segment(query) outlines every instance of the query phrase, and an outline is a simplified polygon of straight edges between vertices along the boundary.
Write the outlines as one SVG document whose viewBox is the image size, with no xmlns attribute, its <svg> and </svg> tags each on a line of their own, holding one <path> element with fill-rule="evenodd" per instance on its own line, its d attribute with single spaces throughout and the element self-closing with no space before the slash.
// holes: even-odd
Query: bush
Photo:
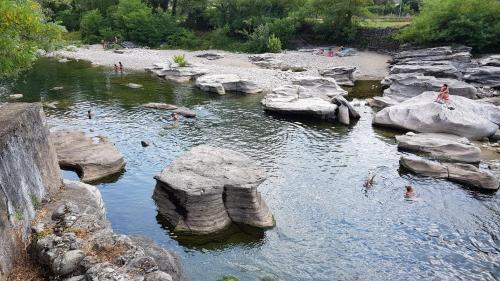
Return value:
<svg viewBox="0 0 500 281">
<path fill-rule="evenodd" d="M 269 37 L 268 42 L 268 51 L 274 53 L 278 53 L 282 51 L 282 46 L 280 38 L 277 37 L 273 34 Z"/>
<path fill-rule="evenodd" d="M 495 50 L 500 44 L 500 3 L 495 0 L 423 0 L 420 15 L 415 18 L 410 26 L 402 30 L 395 38 L 404 41 L 414 41 L 420 43 L 437 43 L 441 44 L 454 43 L 466 44 L 472 47 L 477 51 Z"/>
<path fill-rule="evenodd" d="M 259 25 L 252 34 L 249 35 L 248 47 L 248 51 L 258 53 L 262 53 L 267 51 L 268 49 L 268 45 L 270 34 L 269 26 L 267 25 Z"/>
<path fill-rule="evenodd" d="M 201 44 L 199 39 L 198 38 L 193 32 L 183 28 L 179 28 L 176 32 L 166 38 L 165 47 L 170 48 L 196 49 Z"/>
<path fill-rule="evenodd" d="M 177 55 L 173 57 L 173 61 L 179 65 L 181 67 L 186 67 L 188 63 L 184 55 Z"/>
<path fill-rule="evenodd" d="M 98 10 L 93 10 L 85 13 L 82 17 L 80 24 L 80 29 L 82 41 L 89 44 L 98 43 L 101 39 L 100 29 L 102 28 L 104 22 L 104 18 Z"/>
</svg>

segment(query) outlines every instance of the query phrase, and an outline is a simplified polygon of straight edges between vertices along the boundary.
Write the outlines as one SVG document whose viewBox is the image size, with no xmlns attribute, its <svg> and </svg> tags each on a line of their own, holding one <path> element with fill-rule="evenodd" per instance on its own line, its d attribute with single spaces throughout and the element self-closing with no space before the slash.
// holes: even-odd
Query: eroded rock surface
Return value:
<svg viewBox="0 0 500 281">
<path fill-rule="evenodd" d="M 122 154 L 117 149 L 107 138 L 100 136 L 95 138 L 87 137 L 83 131 L 73 131 L 65 130 L 52 132 L 50 137 L 55 146 L 60 166 L 64 168 L 76 170 L 79 174 L 83 182 L 91 182 L 119 173 L 124 168 L 125 164 Z"/>
<path fill-rule="evenodd" d="M 500 89 L 500 66 L 480 66 L 482 67 L 470 68 L 467 69 L 464 76 L 464 80 L 475 84 L 481 86 L 485 86 L 497 89 Z"/>
<path fill-rule="evenodd" d="M 106 218 L 104 204 L 99 191 L 93 186 L 79 182 L 65 181 L 65 186 L 58 196 L 58 200 L 43 206 L 43 212 L 36 227 L 33 228 L 35 239 L 31 250 L 35 260 L 47 268 L 51 274 L 50 275 L 60 279 L 71 278 L 78 280 L 121 280 L 126 281 L 147 280 L 151 277 L 159 275 L 166 279 L 155 279 L 183 281 L 187 279 L 177 256 L 157 246 L 149 239 L 142 237 L 131 238 L 127 236 L 114 234 L 110 224 Z"/>
<path fill-rule="evenodd" d="M 272 214 L 257 190 L 258 186 L 266 179 L 266 173 L 247 156 L 241 153 L 226 149 L 216 148 L 205 145 L 201 145 L 193 148 L 188 152 L 174 161 L 156 177 L 157 183 L 156 190 L 160 189 L 166 192 L 155 192 L 154 198 L 157 204 L 160 213 L 164 215 L 174 227 L 174 231 L 195 234 L 206 234 L 219 232 L 227 228 L 232 222 L 260 228 L 272 227 L 274 223 Z"/>
<path fill-rule="evenodd" d="M 262 92 L 262 89 L 257 86 L 254 82 L 244 79 L 235 74 L 212 74 L 199 77 L 196 80 L 196 86 L 202 90 L 216 93 L 223 96 L 227 92 L 239 92 L 243 93 L 252 94 Z"/>
<path fill-rule="evenodd" d="M 155 74 L 159 77 L 176 82 L 182 83 L 189 82 L 194 80 L 198 77 L 207 74 L 208 70 L 202 67 L 194 65 L 189 65 L 181 67 L 177 64 L 169 61 L 165 63 L 156 63 L 151 67 L 144 69 L 151 72 Z"/>
<path fill-rule="evenodd" d="M 345 86 L 354 86 L 354 75 L 353 75 L 356 70 L 356 67 L 338 66 L 340 67 L 333 67 L 321 70 L 319 70 L 319 74 L 326 77 L 330 77 L 334 79 L 337 83 L 337 84 Z"/>
<path fill-rule="evenodd" d="M 442 104 L 435 102 L 438 93 L 434 92 L 425 92 L 420 95 L 405 101 L 399 104 L 384 108 L 376 114 L 373 123 L 377 125 L 391 127 L 406 130 L 428 133 L 443 133 L 459 135 L 473 140 L 491 136 L 497 131 L 500 120 L 500 109 L 496 106 L 479 102 L 458 96 L 454 96 L 450 98 L 449 105 L 453 110 Z"/>
<path fill-rule="evenodd" d="M 441 163 L 416 157 L 407 157 L 403 156 L 400 160 L 400 165 L 410 171 L 417 174 L 433 177 L 447 179 L 451 181 L 458 182 L 472 187 L 494 191 L 499 189 L 499 179 L 487 171 L 483 171 L 473 165 L 457 163 Z"/>
<path fill-rule="evenodd" d="M 417 134 L 411 133 L 405 134 L 407 135 L 395 136 L 398 143 L 398 149 L 429 154 L 433 159 L 452 161 L 456 161 L 468 163 L 476 163 L 480 162 L 481 149 L 474 145 L 466 138 L 448 134 L 428 133 L 421 133 Z"/>
</svg>

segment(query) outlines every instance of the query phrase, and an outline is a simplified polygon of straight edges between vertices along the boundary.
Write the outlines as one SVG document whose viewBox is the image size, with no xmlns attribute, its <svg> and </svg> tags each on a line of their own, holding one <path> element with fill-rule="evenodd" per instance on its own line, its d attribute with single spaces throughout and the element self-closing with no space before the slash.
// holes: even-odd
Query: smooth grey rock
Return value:
<svg viewBox="0 0 500 281">
<path fill-rule="evenodd" d="M 286 85 L 273 89 L 272 93 L 267 94 L 261 102 L 266 111 L 285 114 L 309 116 L 329 120 L 335 120 L 338 106 L 330 101 L 322 95 L 317 95 L 314 90 L 297 85 Z"/>
<path fill-rule="evenodd" d="M 307 76 L 300 76 L 302 77 L 297 77 L 292 80 L 292 84 L 301 86 L 306 88 L 310 90 L 316 96 L 326 99 L 332 98 L 336 96 L 343 95 L 347 95 L 347 91 L 343 90 L 336 82 L 334 79 L 325 77 Z"/>
<path fill-rule="evenodd" d="M 372 124 L 376 125 L 427 133 L 444 133 L 453 134 L 466 137 L 473 140 L 480 139 L 491 136 L 497 131 L 500 120 L 500 110 L 495 106 L 479 102 L 458 96 L 452 96 L 449 101 L 449 105 L 455 110 L 450 110 L 445 106 L 434 101 L 439 93 L 433 92 L 425 92 L 420 95 L 393 106 L 384 108 L 376 114 Z"/>
<path fill-rule="evenodd" d="M 8 96 L 9 98 L 10 99 L 15 100 L 23 98 L 23 95 L 21 94 L 13 94 Z"/>
<path fill-rule="evenodd" d="M 223 96 L 228 91 L 239 92 L 251 94 L 262 92 L 262 89 L 258 87 L 255 83 L 245 79 L 240 78 L 238 75 L 232 74 L 211 74 L 198 77 L 196 80 L 196 86 L 202 90 L 217 93 Z"/>
<path fill-rule="evenodd" d="M 432 65 L 428 64 L 424 65 L 420 65 L 406 64 L 407 65 L 400 64 L 393 66 L 390 70 L 390 74 L 415 73 L 420 73 L 426 76 L 432 76 L 442 78 L 449 78 L 460 79 L 462 75 L 458 69 L 450 63 L 445 65 Z"/>
<path fill-rule="evenodd" d="M 482 67 L 470 68 L 466 69 L 464 76 L 464 80 L 481 86 L 486 86 L 497 89 L 500 89 L 500 66 L 480 66 Z"/>
<path fill-rule="evenodd" d="M 483 102 L 495 105 L 496 106 L 500 106 L 500 97 L 491 97 L 489 98 L 484 98 L 477 101 L 482 102 Z"/>
<path fill-rule="evenodd" d="M 174 253 L 167 250 L 156 245 L 154 241 L 144 236 L 134 235 L 129 237 L 135 244 L 144 249 L 146 255 L 151 257 L 155 260 L 158 265 L 159 269 L 163 272 L 168 274 L 173 281 L 186 281 L 187 279 L 186 275 L 183 269 L 180 258 Z M 148 280 L 147 277 L 149 275 L 146 275 L 146 280 Z M 162 276 L 165 274 L 159 274 Z"/>
<path fill-rule="evenodd" d="M 107 138 L 100 136 L 96 139 L 86 136 L 84 132 L 65 130 L 51 133 L 51 139 L 56 149 L 60 166 L 63 168 L 76 169 L 81 175 L 81 180 L 85 182 L 95 181 L 120 172 L 124 168 L 125 164 L 122 154 L 117 149 Z"/>
<path fill-rule="evenodd" d="M 340 96 L 337 96 L 333 97 L 332 102 L 336 103 L 339 106 L 344 106 L 348 108 L 349 117 L 351 118 L 358 119 L 360 118 L 360 114 L 357 111 L 344 97 L 339 95 Z"/>
<path fill-rule="evenodd" d="M 59 276 L 63 276 L 74 272 L 78 270 L 79 264 L 83 259 L 86 255 L 80 250 L 72 250 L 66 252 L 54 260 L 52 266 L 52 272 Z"/>
<path fill-rule="evenodd" d="M 67 278 L 62 281 L 85 281 L 87 280 L 85 276 L 86 275 L 77 275 L 79 276 L 75 276 L 68 278 Z"/>
<path fill-rule="evenodd" d="M 414 157 L 407 157 L 403 156 L 400 160 L 400 165 L 410 171 L 417 174 L 433 177 L 446 179 L 477 188 L 488 190 L 498 190 L 499 186 L 498 178 L 487 171 L 482 171 L 475 166 L 469 164 L 451 163 L 441 163 L 420 158 Z"/>
<path fill-rule="evenodd" d="M 334 78 L 337 83 L 337 84 L 345 86 L 354 86 L 354 79 L 353 74 L 356 70 L 356 67 L 339 66 L 337 67 L 333 67 L 325 69 L 318 70 L 320 75 L 328 77 Z"/>
<path fill-rule="evenodd" d="M 384 90 L 384 96 L 390 97 L 392 99 L 400 102 L 419 95 L 427 91 L 439 91 L 443 83 L 448 85 L 450 95 L 456 95 L 465 97 L 471 99 L 475 99 L 477 96 L 477 89 L 473 86 L 467 83 L 455 79 L 437 78 L 430 76 L 406 76 L 406 77 L 399 79 L 393 81 L 388 89 Z"/>
<path fill-rule="evenodd" d="M 62 176 L 57 161 L 57 157 L 53 146 L 49 139 L 49 133 L 44 115 L 40 104 L 16 103 L 8 103 L 0 106 L 0 250 L 0 280 L 5 280 L 12 270 L 19 248 L 23 246 L 18 244 L 28 241 L 19 241 L 15 239 L 20 233 L 24 239 L 28 237 L 32 221 L 36 213 L 36 201 L 41 202 L 57 193 L 62 185 Z"/>
<path fill-rule="evenodd" d="M 492 55 L 485 58 L 484 58 L 480 61 L 480 65 L 485 66 L 491 66 L 500 67 L 500 55 Z"/>
<path fill-rule="evenodd" d="M 443 46 L 441 47 L 427 48 L 398 52 L 393 58 L 393 63 L 404 63 L 410 61 L 449 61 L 464 62 L 466 63 L 471 61 L 471 53 L 470 55 L 471 48 L 463 46 L 454 48 L 449 46 Z"/>
<path fill-rule="evenodd" d="M 178 107 L 177 109 L 173 110 L 173 112 L 188 118 L 192 118 L 196 117 L 196 112 L 188 108 L 184 107 Z"/>
<path fill-rule="evenodd" d="M 153 272 L 146 275 L 144 280 L 147 281 L 173 281 L 172 277 L 168 274 L 164 272 L 160 271 L 155 271 L 157 272 Z"/>
<path fill-rule="evenodd" d="M 162 213 L 170 220 L 176 231 L 197 234 L 207 234 L 221 231 L 229 226 L 231 222 L 249 225 L 254 227 L 265 228 L 272 227 L 274 223 L 272 214 L 257 190 L 258 186 L 266 179 L 266 174 L 260 167 L 256 166 L 250 158 L 244 154 L 226 149 L 216 148 L 205 145 L 201 145 L 193 148 L 188 152 L 174 161 L 156 177 L 157 183 L 157 188 L 167 192 L 163 194 L 155 191 L 154 197 L 160 213 Z M 179 214 L 178 210 L 183 210 Z"/>
<path fill-rule="evenodd" d="M 398 102 L 389 97 L 383 97 L 377 96 L 367 100 L 368 105 L 372 107 L 381 109 L 392 106 L 398 104 Z"/>
<path fill-rule="evenodd" d="M 200 76 L 207 74 L 208 70 L 202 67 L 194 65 L 190 65 L 182 67 L 172 62 L 166 63 L 159 63 L 154 65 L 151 71 L 158 76 L 171 81 L 182 83 L 189 82 L 195 79 Z"/>
<path fill-rule="evenodd" d="M 428 154 L 433 158 L 438 160 L 455 161 L 467 163 L 480 163 L 480 158 L 481 150 L 467 139 L 462 137 L 448 134 L 426 133 L 421 133 L 417 134 L 408 134 L 395 137 L 397 141 L 399 149 L 404 150 L 424 153 Z"/>
<path fill-rule="evenodd" d="M 142 105 L 142 106 L 148 108 L 160 109 L 169 110 L 174 110 L 178 108 L 178 106 L 172 104 L 160 103 L 147 103 Z"/>
<path fill-rule="evenodd" d="M 344 105 L 340 105 L 339 108 L 338 113 L 338 117 L 339 123 L 343 124 L 344 125 L 348 125 L 350 124 L 349 113 L 349 109 Z"/>
<path fill-rule="evenodd" d="M 143 87 L 143 85 L 134 83 L 129 83 L 125 85 L 128 87 L 134 89 L 138 89 Z"/>
</svg>

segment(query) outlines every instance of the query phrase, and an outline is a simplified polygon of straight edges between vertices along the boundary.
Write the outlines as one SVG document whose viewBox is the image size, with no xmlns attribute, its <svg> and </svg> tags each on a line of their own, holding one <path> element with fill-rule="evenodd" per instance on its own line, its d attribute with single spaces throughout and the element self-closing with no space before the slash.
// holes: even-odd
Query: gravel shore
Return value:
<svg viewBox="0 0 500 281">
<path fill-rule="evenodd" d="M 307 75 L 318 76 L 318 69 L 336 66 L 356 66 L 355 78 L 365 80 L 380 80 L 388 74 L 388 61 L 391 58 L 387 55 L 366 51 L 362 51 L 353 56 L 343 57 L 330 57 L 314 55 L 310 52 L 288 51 L 275 55 L 277 59 L 281 59 L 286 65 L 305 68 L 305 72 L 295 72 L 270 69 L 264 69 L 255 65 L 249 61 L 248 54 L 234 53 L 210 50 L 206 51 L 162 50 L 145 49 L 141 48 L 133 49 L 125 49 L 122 54 L 116 53 L 111 50 L 103 50 L 100 45 L 91 45 L 82 47 L 72 51 L 59 51 L 47 54 L 53 56 L 87 60 L 96 65 L 111 67 L 120 60 L 126 69 L 141 70 L 155 63 L 171 60 L 174 55 L 184 54 L 189 63 L 202 65 L 212 73 L 236 74 L 243 78 L 253 81 L 265 90 L 269 90 L 275 87 L 286 84 L 295 77 Z M 207 52 L 222 54 L 224 58 L 212 61 L 195 56 Z"/>
</svg>

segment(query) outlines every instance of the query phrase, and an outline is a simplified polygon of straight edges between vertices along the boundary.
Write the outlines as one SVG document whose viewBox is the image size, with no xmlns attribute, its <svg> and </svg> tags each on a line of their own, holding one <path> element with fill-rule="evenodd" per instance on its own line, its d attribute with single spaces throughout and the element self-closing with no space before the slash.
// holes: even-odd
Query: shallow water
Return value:
<svg viewBox="0 0 500 281">
<path fill-rule="evenodd" d="M 106 203 L 109 217 L 116 232 L 128 234 L 145 234 L 181 256 L 189 277 L 194 281 L 215 280 L 224 275 L 233 275 L 242 280 L 257 280 L 266 276 L 279 280 L 457 280 L 494 280 L 500 278 L 500 201 L 498 194 L 483 194 L 449 182 L 400 174 L 398 160 L 401 155 L 396 149 L 393 132 L 374 129 L 371 124 L 372 110 L 361 101 L 355 100 L 362 115 L 361 120 L 351 127 L 306 120 L 289 120 L 265 115 L 259 103 L 262 96 L 227 95 L 223 97 L 208 95 L 188 85 L 176 85 L 141 73 L 117 75 L 106 69 L 92 68 L 89 64 L 72 62 L 64 64 L 42 59 L 36 66 L 13 86 L 13 92 L 25 94 L 23 101 L 60 101 L 60 109 L 44 109 L 51 125 L 57 127 L 75 127 L 109 136 L 126 158 L 126 171 L 116 179 L 98 185 Z M 205 143 L 230 148 L 247 153 L 267 170 L 269 178 L 259 189 L 275 216 L 276 227 L 259 236 L 237 233 L 221 241 L 201 245 L 192 241 L 179 243 L 157 212 L 152 196 L 155 184 L 153 177 L 172 161 L 192 146 Z M 172 125 L 167 112 L 142 108 L 145 102 L 168 102 L 193 108 L 198 114 L 197 119 L 182 119 L 177 128 L 164 128 Z M 403 186 L 409 182 L 415 187 L 418 198 L 413 201 L 405 201 Z M 363 190 L 363 183 L 370 171 L 376 174 L 374 187 Z M 130 82 L 144 84 L 144 89 L 129 89 L 123 85 Z M 95 113 L 95 118 L 89 121 L 84 115 L 89 108 Z M 152 145 L 143 149 L 140 140 L 149 141 Z M 366 90 L 361 90 L 360 99 L 367 96 Z M 58 91 L 48 89 L 61 86 L 65 88 Z M 69 177 L 76 177 L 71 173 L 64 173 Z"/>
</svg>

